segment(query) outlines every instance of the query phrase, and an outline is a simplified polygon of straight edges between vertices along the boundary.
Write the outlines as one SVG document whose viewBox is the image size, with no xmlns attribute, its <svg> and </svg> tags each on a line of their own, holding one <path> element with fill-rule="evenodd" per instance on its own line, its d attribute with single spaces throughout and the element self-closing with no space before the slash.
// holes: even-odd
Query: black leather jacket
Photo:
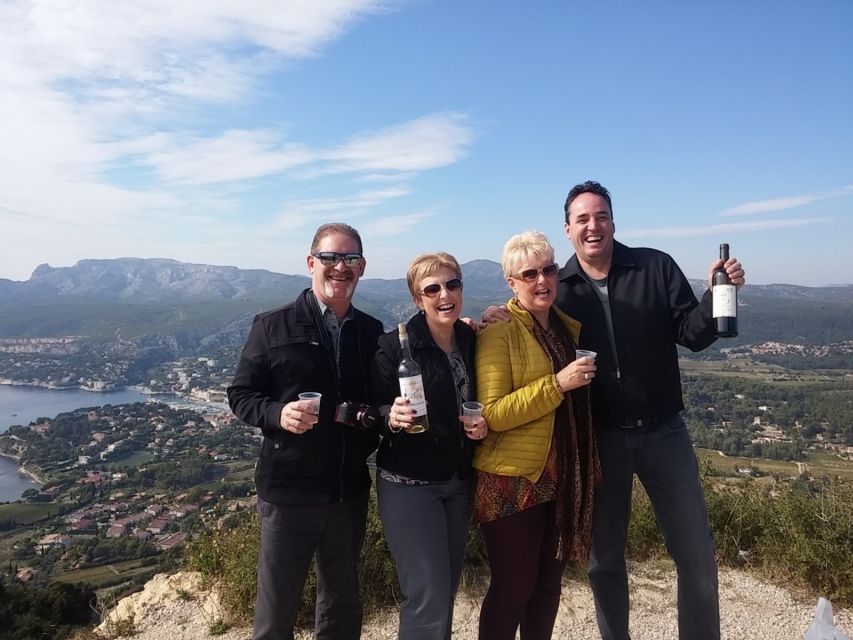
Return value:
<svg viewBox="0 0 853 640">
<path fill-rule="evenodd" d="M 334 421 L 336 404 L 343 400 L 362 404 L 368 400 L 370 363 L 383 328 L 378 320 L 354 308 L 354 318 L 345 322 L 341 328 L 340 383 L 336 382 L 333 354 L 314 294 L 308 288 L 293 302 L 281 308 L 256 315 L 228 393 L 229 403 L 233 412 L 246 423 L 261 428 L 264 438 L 256 473 L 257 494 L 265 501 L 277 504 L 320 504 L 356 496 L 369 488 L 371 482 L 365 459 L 376 449 L 379 435 L 377 431 L 347 426 Z M 319 421 L 311 430 L 299 435 L 284 430 L 279 426 L 282 407 L 304 391 L 318 391 L 322 393 Z"/>
<path fill-rule="evenodd" d="M 615 241 L 613 259 L 607 282 L 619 367 L 611 348 L 604 312 L 597 294 L 578 263 L 577 256 L 573 256 L 560 271 L 556 304 L 566 313 L 581 321 L 580 347 L 598 352 L 596 374 L 591 386 L 592 410 L 595 426 L 611 426 L 630 421 L 668 418 L 683 409 L 676 343 L 697 352 L 707 347 L 716 340 L 709 290 L 698 303 L 687 280 L 673 259 L 661 251 L 645 248 L 630 248 Z"/>
<path fill-rule="evenodd" d="M 421 434 L 394 433 L 385 428 L 377 457 L 377 465 L 383 469 L 414 479 L 438 481 L 448 480 L 455 476 L 465 478 L 470 475 L 474 441 L 466 437 L 462 424 L 458 418 L 461 412 L 448 359 L 442 349 L 435 344 L 428 329 L 425 317 L 419 312 L 408 321 L 407 328 L 412 356 L 420 366 L 428 405 L 429 431 Z M 372 384 L 374 404 L 391 404 L 400 393 L 397 370 L 401 353 L 397 330 L 382 335 L 373 363 Z M 471 328 L 457 320 L 454 327 L 456 344 L 462 355 L 470 378 L 472 401 L 476 388 L 474 361 L 475 334 Z"/>
</svg>

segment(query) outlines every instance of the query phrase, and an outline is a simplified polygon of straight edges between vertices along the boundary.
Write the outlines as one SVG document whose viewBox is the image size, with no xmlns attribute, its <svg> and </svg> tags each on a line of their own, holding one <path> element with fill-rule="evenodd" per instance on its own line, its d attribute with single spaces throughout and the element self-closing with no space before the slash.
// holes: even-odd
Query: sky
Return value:
<svg viewBox="0 0 853 640">
<path fill-rule="evenodd" d="M 786 283 L 815 286 L 853 282 L 853 3 L 848 0 L 679 2 L 448 0 L 242 0 L 149 0 L 131 3 L 108 0 L 3 0 L 0 14 L 0 278 L 25 281 L 37 265 L 70 266 L 83 258 L 156 257 L 304 275 L 310 241 L 318 224 L 341 220 L 359 229 L 365 242 L 366 277 L 403 278 L 408 261 L 420 252 L 445 250 L 464 262 L 482 257 L 497 261 L 509 236 L 533 227 L 549 235 L 561 263 L 573 253 L 563 229 L 563 203 L 572 184 L 597 179 L 612 192 L 616 238 L 631 246 L 653 246 L 672 254 L 688 277 L 704 278 L 723 241 L 743 263 L 750 284 Z"/>
</svg>

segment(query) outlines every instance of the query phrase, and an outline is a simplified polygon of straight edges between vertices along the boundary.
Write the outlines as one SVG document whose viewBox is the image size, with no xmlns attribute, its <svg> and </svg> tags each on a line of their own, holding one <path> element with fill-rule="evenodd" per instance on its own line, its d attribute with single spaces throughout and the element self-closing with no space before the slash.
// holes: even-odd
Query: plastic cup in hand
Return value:
<svg viewBox="0 0 853 640">
<path fill-rule="evenodd" d="M 594 361 L 597 355 L 597 352 L 589 350 L 581 349 L 576 349 L 576 360 L 585 357 L 591 357 Z"/>
<path fill-rule="evenodd" d="M 482 415 L 483 404 L 479 402 L 471 401 L 467 401 L 462 403 L 462 415 L 466 417 L 478 417 Z"/>
<path fill-rule="evenodd" d="M 466 431 L 471 431 L 474 427 L 473 423 L 477 417 L 481 416 L 483 407 L 483 403 L 472 401 L 467 401 L 462 403 L 462 422 Z"/>
<path fill-rule="evenodd" d="M 304 392 L 300 393 L 298 397 L 300 401 L 306 401 L 311 403 L 311 407 L 310 412 L 315 415 L 319 415 L 320 403 L 322 395 L 320 392 Z"/>
</svg>

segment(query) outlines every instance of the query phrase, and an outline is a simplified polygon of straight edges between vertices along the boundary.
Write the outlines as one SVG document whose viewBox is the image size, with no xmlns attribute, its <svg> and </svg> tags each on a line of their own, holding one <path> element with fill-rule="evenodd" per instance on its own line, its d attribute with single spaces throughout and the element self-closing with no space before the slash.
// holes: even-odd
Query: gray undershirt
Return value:
<svg viewBox="0 0 853 640">
<path fill-rule="evenodd" d="M 608 333 L 611 349 L 618 370 L 618 355 L 616 347 L 612 316 L 609 301 L 609 294 L 607 284 L 607 278 L 599 279 L 594 279 L 588 276 L 587 277 L 589 281 L 593 286 L 593 289 L 597 294 L 602 306 L 608 330 Z"/>
</svg>

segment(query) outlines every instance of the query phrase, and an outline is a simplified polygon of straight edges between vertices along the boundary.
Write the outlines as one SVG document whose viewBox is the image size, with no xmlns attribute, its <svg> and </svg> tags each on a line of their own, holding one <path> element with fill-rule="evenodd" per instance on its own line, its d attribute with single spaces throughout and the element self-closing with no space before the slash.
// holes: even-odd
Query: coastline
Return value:
<svg viewBox="0 0 853 640">
<path fill-rule="evenodd" d="M 13 380 L 6 378 L 0 378 L 0 385 L 45 389 L 50 390 L 78 390 L 93 393 L 108 393 L 126 390 L 135 391 L 145 396 L 150 401 L 156 401 L 157 396 L 171 396 L 179 399 L 179 403 L 185 403 L 190 405 L 204 407 L 215 410 L 230 410 L 227 404 L 213 403 L 200 400 L 173 390 L 165 391 L 158 391 L 141 384 L 133 384 L 122 386 L 113 386 L 96 389 L 85 385 L 66 385 L 62 386 L 39 382 L 32 382 Z"/>
<path fill-rule="evenodd" d="M 20 457 L 5 453 L 0 452 L 0 456 L 18 463 L 18 471 L 20 474 L 25 476 L 33 482 L 41 486 L 47 485 L 47 481 L 36 472 L 24 466 L 20 465 Z"/>
<path fill-rule="evenodd" d="M 48 482 L 46 479 L 40 476 L 35 472 L 28 468 L 24 466 L 19 466 L 19 472 L 41 487 L 45 486 Z"/>
<path fill-rule="evenodd" d="M 41 382 L 15 380 L 4 378 L 0 380 L 0 385 L 11 386 L 29 387 L 53 390 L 80 390 L 95 393 L 109 392 L 118 391 L 129 388 L 135 388 L 132 386 L 115 386 L 95 388 L 84 385 L 58 385 Z"/>
</svg>

